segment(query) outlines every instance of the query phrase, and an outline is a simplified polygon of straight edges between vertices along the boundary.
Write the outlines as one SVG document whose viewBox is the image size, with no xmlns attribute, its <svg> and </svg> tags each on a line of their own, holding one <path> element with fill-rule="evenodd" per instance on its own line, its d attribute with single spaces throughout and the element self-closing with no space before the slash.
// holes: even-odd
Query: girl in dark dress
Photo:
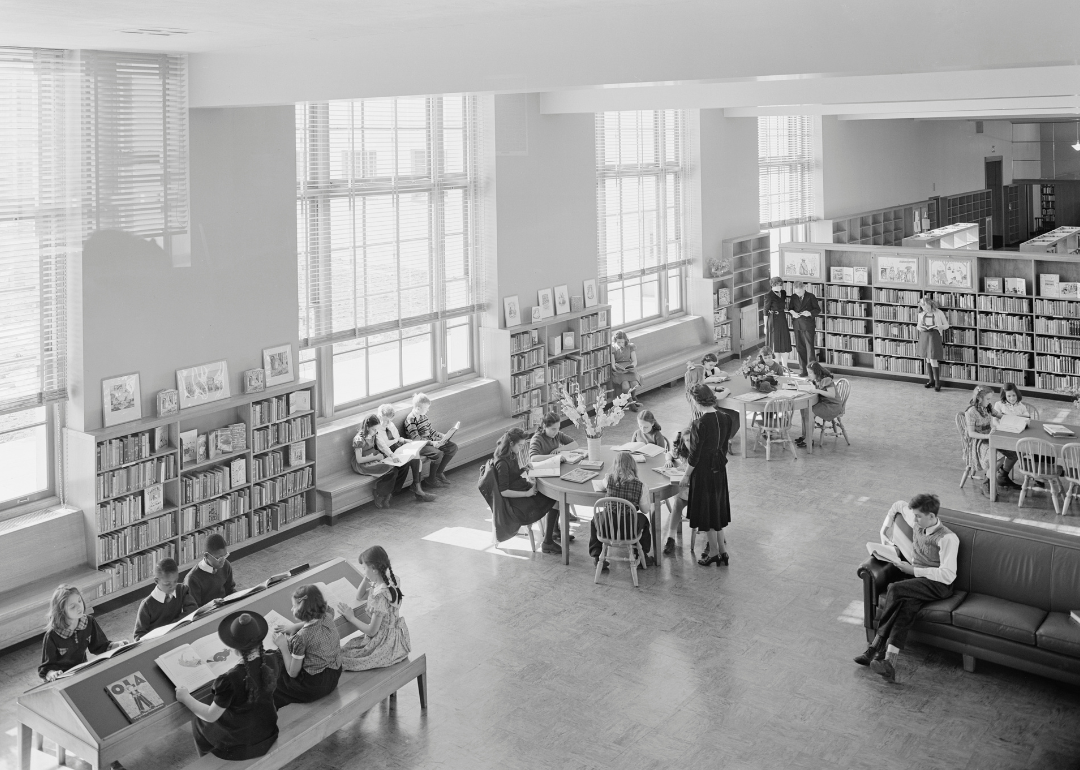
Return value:
<svg viewBox="0 0 1080 770">
<path fill-rule="evenodd" d="M 767 326 L 766 345 L 772 348 L 778 354 L 788 353 L 792 350 L 790 333 L 788 329 L 786 312 L 787 304 L 787 296 L 782 287 L 784 283 L 780 277 L 773 277 L 770 282 L 771 290 L 763 297 L 763 307 Z"/>
<path fill-rule="evenodd" d="M 493 456 L 495 480 L 504 503 L 506 512 L 511 520 L 510 525 L 515 527 L 526 526 L 547 516 L 545 536 L 542 547 L 544 553 L 562 553 L 561 547 L 554 542 L 554 533 L 558 520 L 558 503 L 538 492 L 535 481 L 529 482 L 523 478 L 517 455 L 518 448 L 527 437 L 521 428 L 512 428 L 500 437 Z"/>
<path fill-rule="evenodd" d="M 264 658 L 262 642 L 268 631 L 268 624 L 262 616 L 252 611 L 240 611 L 225 617 L 219 625 L 218 635 L 225 644 L 240 653 L 243 662 L 216 679 L 213 685 L 211 703 L 203 703 L 192 696 L 186 688 L 176 688 L 176 699 L 195 715 L 192 725 L 194 739 L 200 756 L 210 753 L 225 760 L 243 760 L 264 756 L 278 737 L 277 712 L 272 699 L 278 672 L 271 656 Z"/>
<path fill-rule="evenodd" d="M 695 388 L 694 395 L 701 414 L 691 424 L 687 443 L 687 472 L 680 484 L 689 490 L 687 508 L 691 527 L 707 533 L 710 556 L 704 555 L 698 562 L 702 567 L 713 563 L 727 565 L 728 557 L 723 529 L 730 521 L 730 507 L 726 469 L 726 449 L 730 434 L 730 422 L 727 416 L 715 410 L 716 398 L 709 386 L 702 385 Z"/>
</svg>

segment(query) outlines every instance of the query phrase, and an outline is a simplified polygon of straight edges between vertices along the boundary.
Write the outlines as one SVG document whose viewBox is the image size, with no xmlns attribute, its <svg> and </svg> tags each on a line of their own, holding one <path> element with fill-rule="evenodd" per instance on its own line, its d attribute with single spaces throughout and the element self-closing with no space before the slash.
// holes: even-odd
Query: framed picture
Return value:
<svg viewBox="0 0 1080 770">
<path fill-rule="evenodd" d="M 951 290 L 963 289 L 974 290 L 975 286 L 975 272 L 974 258 L 965 258 L 935 256 L 927 258 L 927 269 L 926 284 L 927 288 L 943 288 Z"/>
<path fill-rule="evenodd" d="M 541 320 L 553 317 L 555 315 L 554 308 L 553 290 L 550 288 L 538 290 L 538 305 L 540 308 L 540 316 Z"/>
<path fill-rule="evenodd" d="M 596 279 L 590 279 L 583 282 L 584 304 L 586 308 L 596 306 L 599 302 L 598 292 L 597 290 Z"/>
<path fill-rule="evenodd" d="M 182 409 L 227 398 L 230 396 L 230 389 L 227 362 L 223 360 L 190 368 L 177 370 L 177 382 L 179 394 L 179 405 Z"/>
<path fill-rule="evenodd" d="M 245 371 L 243 376 L 244 380 L 244 394 L 256 393 L 264 391 L 266 386 L 266 370 L 261 368 L 251 369 Z"/>
<path fill-rule="evenodd" d="M 266 386 L 272 386 L 293 381 L 294 377 L 291 355 L 291 344 L 280 346 L 263 350 L 263 367 L 265 371 Z"/>
<path fill-rule="evenodd" d="M 905 256 L 882 254 L 874 254 L 874 286 L 890 286 L 902 288 L 915 288 L 920 287 L 919 258 Z"/>
<path fill-rule="evenodd" d="M 797 280 L 809 280 L 820 281 L 822 277 L 823 252 L 814 250 L 784 249 L 781 255 L 781 276 L 788 279 Z"/>
<path fill-rule="evenodd" d="M 521 323 L 521 317 L 519 299 L 517 295 L 504 297 L 504 321 L 506 328 L 513 328 Z"/>
<path fill-rule="evenodd" d="M 173 389 L 166 389 L 158 392 L 156 397 L 157 407 L 157 416 L 160 417 L 177 413 L 179 409 L 179 394 L 177 390 Z"/>
<path fill-rule="evenodd" d="M 109 378 L 102 380 L 103 404 L 103 422 L 106 427 L 141 419 L 142 413 L 140 382 L 138 372 Z"/>
<path fill-rule="evenodd" d="M 554 299 L 555 313 L 558 315 L 565 314 L 570 312 L 570 305 L 569 294 L 567 285 L 562 285 L 554 287 Z"/>
<path fill-rule="evenodd" d="M 541 308 L 538 306 L 533 306 L 531 309 L 531 323 L 539 323 L 542 319 Z"/>
</svg>

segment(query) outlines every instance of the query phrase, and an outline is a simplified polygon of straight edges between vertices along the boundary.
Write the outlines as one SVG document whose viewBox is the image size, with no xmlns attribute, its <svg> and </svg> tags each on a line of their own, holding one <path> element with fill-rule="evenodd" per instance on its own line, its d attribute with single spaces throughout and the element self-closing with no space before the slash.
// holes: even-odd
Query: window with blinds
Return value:
<svg viewBox="0 0 1080 770">
<path fill-rule="evenodd" d="M 814 213 L 814 122 L 811 116 L 764 116 L 758 118 L 759 174 L 759 219 L 762 230 L 781 227 L 811 221 Z"/>
<path fill-rule="evenodd" d="M 305 103 L 297 106 L 298 254 L 301 348 L 330 346 L 333 361 L 329 371 L 334 403 L 338 408 L 407 386 L 439 379 L 472 368 L 472 316 L 482 309 L 483 290 L 477 239 L 477 108 L 475 98 L 465 95 L 436 96 Z"/>
<path fill-rule="evenodd" d="M 598 215 L 598 269 L 600 282 L 606 286 L 606 300 L 612 307 L 612 326 L 624 326 L 683 309 L 684 266 L 688 263 L 684 248 L 685 112 L 679 110 L 602 112 L 596 115 L 597 201 Z"/>
</svg>

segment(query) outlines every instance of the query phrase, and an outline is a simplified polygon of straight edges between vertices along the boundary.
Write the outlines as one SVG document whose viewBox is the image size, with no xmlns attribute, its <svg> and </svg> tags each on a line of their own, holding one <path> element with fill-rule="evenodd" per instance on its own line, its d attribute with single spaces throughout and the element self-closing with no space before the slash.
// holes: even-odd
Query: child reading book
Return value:
<svg viewBox="0 0 1080 770">
<path fill-rule="evenodd" d="M 155 587 L 149 596 L 144 598 L 139 608 L 133 636 L 136 641 L 153 629 L 173 623 L 196 610 L 199 606 L 189 592 L 187 586 L 179 582 L 179 570 L 176 561 L 170 557 L 159 561 L 155 569 Z"/>
<path fill-rule="evenodd" d="M 216 599 L 223 598 L 232 593 L 235 589 L 232 567 L 228 559 L 228 544 L 220 533 L 213 533 L 207 538 L 203 557 L 194 568 L 187 573 L 184 583 L 196 605 L 200 607 Z"/>
<path fill-rule="evenodd" d="M 560 430 L 561 418 L 557 412 L 552 411 L 543 416 L 541 428 L 535 431 L 529 442 L 529 459 L 542 458 L 552 456 L 562 450 L 571 450 L 577 448 L 577 442 L 572 438 Z"/>
<path fill-rule="evenodd" d="M 380 546 L 373 546 L 360 554 L 359 560 L 364 577 L 357 591 L 356 600 L 367 600 L 366 610 L 371 619 L 369 624 L 355 617 L 351 608 L 343 603 L 338 603 L 338 609 L 352 625 L 362 632 L 360 636 L 347 642 L 342 650 L 342 663 L 346 671 L 358 671 L 389 666 L 407 658 L 411 649 L 411 643 L 407 625 L 399 613 L 403 595 L 385 550 Z"/>
<path fill-rule="evenodd" d="M 636 463 L 629 452 L 620 451 L 615 454 L 612 472 L 607 475 L 606 496 L 628 500 L 637 510 L 637 527 L 641 535 L 639 546 L 647 554 L 651 549 L 652 544 L 651 529 L 646 514 L 651 511 L 651 500 L 644 485 L 637 475 Z M 598 563 L 604 546 L 598 538 L 595 519 L 592 520 L 589 553 L 594 559 L 594 563 Z M 652 557 L 646 557 L 646 565 L 656 563 Z M 603 569 L 608 569 L 606 560 Z"/>
<path fill-rule="evenodd" d="M 430 399 L 425 393 L 415 393 L 413 399 L 413 408 L 404 420 L 404 429 L 410 440 L 425 440 L 429 442 L 420 453 L 429 460 L 430 465 L 428 478 L 429 486 L 449 486 L 450 482 L 445 472 L 458 450 L 458 446 L 450 439 L 459 426 L 457 424 L 445 435 L 434 429 L 427 416 L 431 403 Z"/>
<path fill-rule="evenodd" d="M 667 450 L 670 446 L 669 442 L 661 432 L 661 428 L 654 415 L 650 410 L 645 410 L 639 414 L 637 419 L 638 429 L 632 436 L 631 441 L 655 445 Z"/>
<path fill-rule="evenodd" d="M 340 638 L 334 623 L 334 611 L 329 607 L 318 587 L 314 585 L 300 585 L 292 596 L 292 613 L 300 623 L 276 627 L 273 640 L 281 654 L 283 661 L 273 698 L 274 704 L 278 708 L 293 703 L 311 702 L 327 695 L 337 687 L 342 669 Z"/>
<path fill-rule="evenodd" d="M 416 499 L 425 502 L 432 502 L 437 498 L 423 490 L 421 482 L 422 462 L 418 457 L 398 466 L 387 461 L 395 454 L 385 441 L 385 433 L 381 428 L 381 420 L 377 414 L 372 414 L 365 419 L 352 442 L 353 454 L 351 461 L 352 470 L 357 473 L 377 477 L 374 493 L 374 501 L 377 508 L 388 508 L 393 494 L 402 489 L 411 473 L 412 481 L 412 490 Z"/>
<path fill-rule="evenodd" d="M 123 641 L 111 642 L 94 618 L 87 613 L 87 606 L 79 589 L 69 584 L 61 584 L 55 589 L 51 599 L 38 674 L 43 680 L 50 681 L 75 666 L 86 662 L 88 653 L 99 655 L 127 643 Z"/>
</svg>

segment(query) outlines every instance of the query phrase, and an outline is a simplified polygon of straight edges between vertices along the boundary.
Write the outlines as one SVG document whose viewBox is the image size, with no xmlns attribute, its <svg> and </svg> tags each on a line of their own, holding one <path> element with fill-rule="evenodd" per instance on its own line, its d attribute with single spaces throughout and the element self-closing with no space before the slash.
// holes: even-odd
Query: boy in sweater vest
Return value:
<svg viewBox="0 0 1080 770">
<path fill-rule="evenodd" d="M 217 532 L 207 538 L 204 555 L 197 565 L 187 573 L 184 583 L 196 605 L 200 607 L 216 599 L 223 598 L 234 592 L 235 586 L 231 564 L 228 560 L 228 546 L 223 536 Z"/>
<path fill-rule="evenodd" d="M 956 576 L 959 538 L 938 520 L 940 505 L 938 497 L 932 494 L 918 494 L 908 504 L 898 501 L 887 513 L 881 532 L 882 543 L 897 542 L 910 533 L 912 563 L 905 562 L 895 565 L 910 578 L 891 583 L 888 588 L 885 606 L 878 620 L 878 629 L 874 640 L 863 654 L 854 659 L 860 665 L 868 665 L 888 682 L 895 682 L 895 666 L 897 655 L 904 646 L 907 634 L 921 608 L 927 603 L 951 597 Z"/>
<path fill-rule="evenodd" d="M 168 558 L 160 560 L 155 569 L 155 589 L 140 604 L 133 636 L 136 641 L 155 628 L 173 623 L 193 611 L 198 607 L 185 585 L 180 583 L 178 565 L 174 559 Z"/>
</svg>

